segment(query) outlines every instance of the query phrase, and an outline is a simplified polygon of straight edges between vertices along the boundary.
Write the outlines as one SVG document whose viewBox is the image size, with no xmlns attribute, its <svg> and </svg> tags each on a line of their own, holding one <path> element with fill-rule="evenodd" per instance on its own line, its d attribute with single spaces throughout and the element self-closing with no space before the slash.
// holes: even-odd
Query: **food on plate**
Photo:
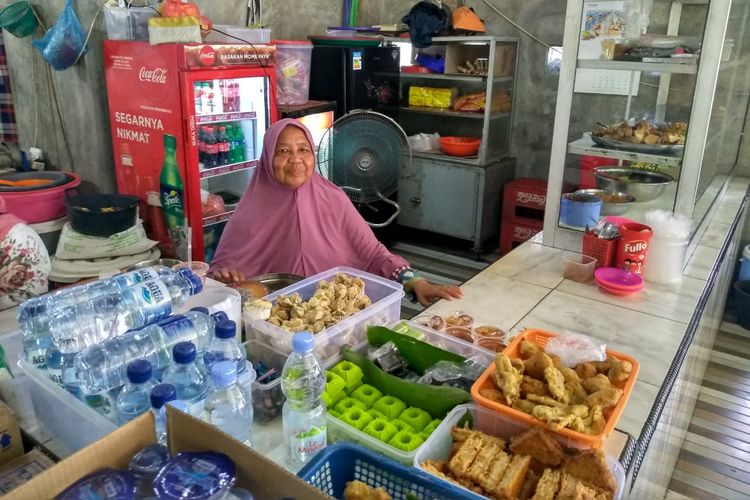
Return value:
<svg viewBox="0 0 750 500">
<path fill-rule="evenodd" d="M 363 482 L 356 480 L 347 482 L 344 492 L 344 500 L 391 500 L 391 497 L 383 487 L 372 488 Z"/>
<path fill-rule="evenodd" d="M 317 288 L 312 297 L 307 301 L 302 300 L 298 293 L 287 295 L 279 295 L 267 321 L 290 332 L 310 331 L 315 334 L 341 321 L 347 317 L 365 308 L 371 304 L 371 299 L 364 293 L 365 285 L 364 281 L 357 277 L 353 278 L 343 273 L 337 273 L 331 281 L 322 280 L 318 283 Z"/>
<path fill-rule="evenodd" d="M 505 499 L 561 499 L 578 498 L 611 500 L 616 490 L 616 481 L 601 452 L 597 450 L 578 450 L 562 446 L 550 432 L 538 427 L 533 427 L 522 433 L 511 438 L 509 447 L 504 439 L 466 428 L 454 427 L 452 431 L 453 445 L 449 454 L 444 460 L 427 460 L 420 465 L 426 472 L 490 498 Z M 568 496 L 569 492 L 573 495 L 580 493 L 588 496 Z"/>
<path fill-rule="evenodd" d="M 669 145 L 684 144 L 687 130 L 687 122 L 676 122 L 668 124 L 663 127 L 657 127 L 651 124 L 647 120 L 643 120 L 632 126 L 627 122 L 609 126 L 597 126 L 592 131 L 593 136 L 614 140 L 636 144 L 660 144 Z"/>
</svg>

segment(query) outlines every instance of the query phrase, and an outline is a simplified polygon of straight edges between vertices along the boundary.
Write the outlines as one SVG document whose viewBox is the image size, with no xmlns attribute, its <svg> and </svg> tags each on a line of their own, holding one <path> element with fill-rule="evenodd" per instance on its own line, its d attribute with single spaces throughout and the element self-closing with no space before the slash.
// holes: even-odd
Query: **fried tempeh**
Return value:
<svg viewBox="0 0 750 500">
<path fill-rule="evenodd" d="M 467 473 L 467 477 L 476 483 L 480 483 L 490 467 L 496 455 L 504 449 L 505 442 L 498 438 L 493 438 L 483 434 L 483 445 Z"/>
<path fill-rule="evenodd" d="M 562 472 L 557 469 L 545 469 L 545 470 L 537 484 L 536 491 L 531 500 L 554 500 L 555 497 L 560 487 Z"/>
<path fill-rule="evenodd" d="M 530 466 L 532 458 L 527 455 L 514 455 L 501 480 L 491 492 L 501 499 L 516 499 L 524 483 L 526 475 Z"/>
<path fill-rule="evenodd" d="M 454 442 L 462 442 L 464 441 L 473 434 L 475 434 L 477 431 L 469 428 L 454 426 L 451 431 L 451 435 Z"/>
<path fill-rule="evenodd" d="M 540 427 L 533 427 L 522 434 L 511 439 L 510 450 L 517 454 L 528 455 L 540 462 L 546 465 L 559 465 L 565 457 L 564 449 L 551 434 Z"/>
<path fill-rule="evenodd" d="M 448 464 L 448 468 L 452 474 L 459 478 L 464 477 L 478 454 L 483 442 L 479 433 L 472 433 L 463 443 L 456 454 L 453 456 Z"/>
<path fill-rule="evenodd" d="M 611 493 L 616 490 L 616 483 L 613 475 L 605 460 L 603 452 L 597 449 L 588 449 L 582 451 L 578 454 L 566 460 L 562 468 L 563 471 L 581 480 Z"/>
<path fill-rule="evenodd" d="M 492 463 L 487 472 L 480 482 L 480 486 L 487 492 L 493 491 L 495 487 L 499 484 L 510 462 L 510 456 L 502 450 L 496 457 L 495 461 Z"/>
<path fill-rule="evenodd" d="M 538 482 L 540 478 L 540 474 L 536 472 L 533 469 L 529 469 L 521 489 L 518 495 L 518 500 L 528 500 L 534 495 Z"/>
</svg>

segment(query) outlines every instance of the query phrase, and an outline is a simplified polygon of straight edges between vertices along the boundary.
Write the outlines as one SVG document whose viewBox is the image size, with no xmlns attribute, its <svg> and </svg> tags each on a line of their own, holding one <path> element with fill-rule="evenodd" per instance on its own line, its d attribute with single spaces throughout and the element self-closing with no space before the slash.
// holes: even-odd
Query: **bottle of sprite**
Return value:
<svg viewBox="0 0 750 500">
<path fill-rule="evenodd" d="M 184 201 L 184 187 L 176 157 L 176 139 L 174 135 L 164 134 L 164 159 L 160 177 L 160 197 L 164 219 L 178 258 L 188 260 L 185 222 Z"/>
</svg>

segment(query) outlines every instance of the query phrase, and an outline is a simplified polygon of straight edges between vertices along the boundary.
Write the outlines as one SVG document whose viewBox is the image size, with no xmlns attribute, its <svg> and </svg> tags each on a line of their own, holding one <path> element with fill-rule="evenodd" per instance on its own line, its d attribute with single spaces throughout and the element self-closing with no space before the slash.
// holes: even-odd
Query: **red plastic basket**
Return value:
<svg viewBox="0 0 750 500">
<path fill-rule="evenodd" d="M 614 265 L 616 255 L 617 239 L 608 240 L 600 238 L 592 234 L 584 234 L 582 250 L 583 255 L 590 256 L 597 259 L 596 267 L 610 267 Z"/>
</svg>

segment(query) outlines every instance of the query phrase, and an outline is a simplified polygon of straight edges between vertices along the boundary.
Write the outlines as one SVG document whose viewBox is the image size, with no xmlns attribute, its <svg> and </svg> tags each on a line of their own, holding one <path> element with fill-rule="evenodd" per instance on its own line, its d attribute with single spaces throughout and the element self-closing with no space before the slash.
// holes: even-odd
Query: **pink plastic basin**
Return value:
<svg viewBox="0 0 750 500">
<path fill-rule="evenodd" d="M 603 267 L 595 270 L 595 280 L 601 289 L 609 293 L 616 295 L 627 295 L 638 291 L 642 289 L 644 285 L 643 278 L 638 274 L 612 267 Z"/>
<path fill-rule="evenodd" d="M 69 182 L 52 188 L 23 192 L 4 192 L 0 195 L 5 202 L 9 212 L 28 223 L 39 223 L 58 219 L 66 215 L 67 211 L 64 202 L 66 190 L 80 185 L 80 177 L 73 173 L 65 173 L 69 178 Z"/>
</svg>

